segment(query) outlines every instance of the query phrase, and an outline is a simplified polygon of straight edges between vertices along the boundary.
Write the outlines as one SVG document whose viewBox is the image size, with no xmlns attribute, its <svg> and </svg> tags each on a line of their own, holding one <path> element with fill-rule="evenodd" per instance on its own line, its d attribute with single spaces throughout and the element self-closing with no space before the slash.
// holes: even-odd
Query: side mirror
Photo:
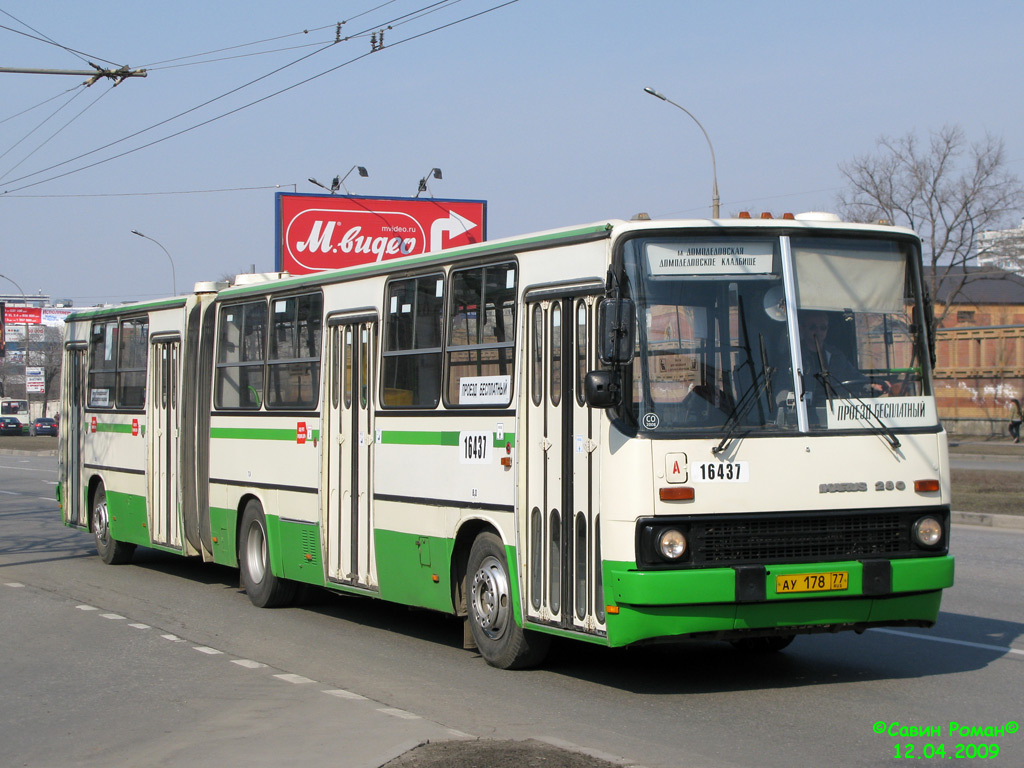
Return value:
<svg viewBox="0 0 1024 768">
<path fill-rule="evenodd" d="M 584 380 L 584 392 L 586 403 L 591 407 L 604 409 L 617 406 L 621 400 L 621 388 L 618 382 L 618 372 L 611 370 L 595 370 L 587 373 Z"/>
<path fill-rule="evenodd" d="M 614 366 L 627 364 L 632 361 L 634 353 L 636 328 L 635 313 L 635 306 L 632 300 L 622 298 L 610 299 L 601 300 L 598 314 L 600 355 L 603 362 Z"/>
</svg>

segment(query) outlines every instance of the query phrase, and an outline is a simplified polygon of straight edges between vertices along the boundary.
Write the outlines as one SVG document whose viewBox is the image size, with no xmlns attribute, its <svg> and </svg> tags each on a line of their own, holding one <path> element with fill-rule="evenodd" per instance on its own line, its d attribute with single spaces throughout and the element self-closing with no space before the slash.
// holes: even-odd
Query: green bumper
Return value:
<svg viewBox="0 0 1024 768">
<path fill-rule="evenodd" d="M 793 628 L 796 633 L 827 625 L 853 625 L 866 626 L 905 623 L 932 624 L 937 619 L 942 589 L 953 586 L 954 560 L 950 555 L 865 563 L 858 561 L 769 566 L 741 574 L 734 568 L 651 571 L 639 571 L 632 562 L 606 562 L 605 567 L 605 587 L 608 606 L 607 627 L 609 646 L 623 646 L 645 640 L 708 633 L 727 633 L 748 630 Z M 776 577 L 839 571 L 848 572 L 847 588 L 834 591 L 780 594 L 776 590 Z"/>
</svg>

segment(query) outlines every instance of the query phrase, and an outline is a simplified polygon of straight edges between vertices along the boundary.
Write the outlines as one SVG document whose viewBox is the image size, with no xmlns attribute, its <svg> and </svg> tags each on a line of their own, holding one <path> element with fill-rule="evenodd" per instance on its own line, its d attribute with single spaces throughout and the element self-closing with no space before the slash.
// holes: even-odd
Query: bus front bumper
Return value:
<svg viewBox="0 0 1024 768">
<path fill-rule="evenodd" d="M 608 645 L 621 646 L 647 640 L 706 636 L 727 639 L 770 633 L 803 633 L 899 625 L 931 626 L 937 620 L 942 590 L 953 585 L 954 558 L 947 555 L 937 557 L 682 570 L 639 571 L 633 563 L 606 563 L 604 577 L 607 610 Z M 812 575 L 846 573 L 845 588 L 821 591 L 782 593 L 780 576 L 791 582 Z"/>
</svg>

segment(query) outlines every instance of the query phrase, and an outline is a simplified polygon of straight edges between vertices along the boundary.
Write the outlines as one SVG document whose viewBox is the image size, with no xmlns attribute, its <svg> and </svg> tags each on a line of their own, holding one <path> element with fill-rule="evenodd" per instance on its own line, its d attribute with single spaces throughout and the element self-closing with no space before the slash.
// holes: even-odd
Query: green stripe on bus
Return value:
<svg viewBox="0 0 1024 768">
<path fill-rule="evenodd" d="M 95 309 L 76 311 L 69 315 L 65 321 L 69 323 L 76 321 L 94 318 L 122 315 L 164 309 L 170 309 L 184 307 L 186 303 L 185 297 L 179 297 L 147 302 L 142 302 Z"/>
<path fill-rule="evenodd" d="M 133 424 L 111 423 L 106 423 L 96 422 L 95 429 L 96 433 L 104 432 L 108 433 L 129 434 L 133 433 Z M 145 425 L 141 423 L 138 427 L 140 436 L 145 434 Z"/>
<path fill-rule="evenodd" d="M 478 255 L 513 255 L 517 250 L 546 245 L 555 246 L 562 242 L 582 237 L 610 237 L 611 222 L 569 230 L 511 239 L 505 242 L 484 241 L 478 244 L 464 246 L 443 251 L 404 257 L 393 262 L 375 262 L 309 275 L 289 277 L 279 281 L 226 288 L 219 295 L 226 298 L 233 298 L 257 293 L 264 294 L 269 292 L 309 286 L 313 287 L 323 284 L 375 273 L 391 269 L 430 265 L 434 263 L 442 265 L 451 261 Z"/>
<path fill-rule="evenodd" d="M 210 430 L 211 439 L 267 440 L 293 442 L 297 440 L 297 432 L 296 428 L 275 429 L 271 428 L 223 428 L 215 427 Z M 312 430 L 306 441 L 314 442 L 319 440 L 320 430 Z"/>
<path fill-rule="evenodd" d="M 456 447 L 459 445 L 460 431 L 404 431 L 390 430 L 381 432 L 380 443 L 385 444 L 415 445 Z M 515 446 L 515 434 L 506 432 L 500 441 L 495 435 L 493 442 L 493 448 L 503 448 L 506 444 Z"/>
</svg>

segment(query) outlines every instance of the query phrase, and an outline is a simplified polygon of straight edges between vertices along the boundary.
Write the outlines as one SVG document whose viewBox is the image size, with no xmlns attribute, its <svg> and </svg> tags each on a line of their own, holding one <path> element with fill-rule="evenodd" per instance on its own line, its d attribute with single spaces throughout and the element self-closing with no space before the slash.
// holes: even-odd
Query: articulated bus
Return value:
<svg viewBox="0 0 1024 768">
<path fill-rule="evenodd" d="M 827 213 L 776 219 L 609 221 L 299 277 L 277 274 L 240 276 L 234 284 L 198 284 L 190 296 L 77 312 L 68 319 L 63 366 L 59 496 L 65 525 L 93 532 L 103 562 L 126 563 L 137 545 L 236 567 L 250 600 L 259 607 L 284 606 L 303 584 L 464 616 L 465 642 L 494 667 L 513 668 L 540 664 L 553 635 L 612 646 L 687 639 L 728 641 L 744 651 L 783 649 L 796 635 L 889 626 L 929 627 L 937 620 L 942 590 L 951 586 L 949 463 L 932 389 L 931 309 L 922 288 L 920 242 L 911 230 L 846 223 Z"/>
</svg>

